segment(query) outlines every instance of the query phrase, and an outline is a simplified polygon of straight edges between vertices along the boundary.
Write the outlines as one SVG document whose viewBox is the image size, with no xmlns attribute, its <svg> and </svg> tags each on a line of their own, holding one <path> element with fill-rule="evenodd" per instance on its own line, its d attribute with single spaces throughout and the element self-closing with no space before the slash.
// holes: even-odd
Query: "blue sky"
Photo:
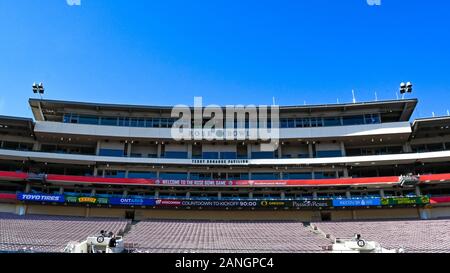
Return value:
<svg viewBox="0 0 450 273">
<path fill-rule="evenodd" d="M 81 6 L 68 6 L 65 0 L 0 0 L 0 7 L 0 115 L 32 116 L 26 100 L 33 96 L 30 85 L 35 81 L 44 81 L 46 88 L 45 98 L 99 102 L 156 105 L 193 104 L 193 96 L 204 96 L 204 104 L 271 104 L 273 96 L 280 105 L 331 103 L 352 101 L 351 90 L 355 89 L 358 101 L 374 100 L 376 91 L 379 99 L 394 99 L 400 81 L 413 81 L 415 86 L 414 96 L 421 100 L 415 117 L 430 116 L 432 111 L 439 115 L 445 115 L 450 106 L 450 1 L 398 0 L 382 0 L 381 6 L 369 6 L 365 0 L 271 0 L 161 0 L 81 0 Z"/>
</svg>

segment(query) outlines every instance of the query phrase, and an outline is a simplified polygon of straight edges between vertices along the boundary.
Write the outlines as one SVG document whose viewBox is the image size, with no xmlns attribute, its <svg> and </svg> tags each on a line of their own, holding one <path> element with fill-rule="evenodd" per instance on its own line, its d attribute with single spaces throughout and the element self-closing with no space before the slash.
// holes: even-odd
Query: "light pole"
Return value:
<svg viewBox="0 0 450 273">
<path fill-rule="evenodd" d="M 400 85 L 400 94 L 402 95 L 402 99 L 404 99 L 406 93 L 412 93 L 412 89 L 413 85 L 411 82 L 407 82 L 407 83 L 402 82 Z"/>
<path fill-rule="evenodd" d="M 33 82 L 32 89 L 34 94 L 39 94 L 41 99 L 42 99 L 42 95 L 43 95 L 45 90 L 42 82 L 38 84 L 34 83 Z"/>
</svg>

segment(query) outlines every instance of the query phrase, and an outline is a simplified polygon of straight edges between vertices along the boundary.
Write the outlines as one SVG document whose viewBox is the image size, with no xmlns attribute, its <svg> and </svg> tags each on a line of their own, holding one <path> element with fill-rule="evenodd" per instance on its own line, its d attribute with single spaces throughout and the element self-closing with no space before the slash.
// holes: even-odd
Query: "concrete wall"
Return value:
<svg viewBox="0 0 450 273">
<path fill-rule="evenodd" d="M 429 219 L 450 218 L 450 207 L 443 207 L 427 209 L 412 208 L 396 209 L 371 209 L 349 210 L 300 211 L 251 211 L 247 210 L 243 211 L 199 210 L 166 210 L 144 209 L 99 208 L 61 206 L 24 205 L 27 214 L 50 215 L 70 216 L 93 217 L 101 217 L 124 218 L 127 211 L 135 211 L 135 220 L 154 219 L 215 220 L 289 220 L 307 222 L 312 222 L 321 221 L 321 214 L 326 213 L 331 213 L 331 221 L 369 220 L 410 219 L 420 219 L 425 210 Z M 11 213 L 18 214 L 20 205 L 10 204 L 0 204 L 0 212 Z"/>
</svg>

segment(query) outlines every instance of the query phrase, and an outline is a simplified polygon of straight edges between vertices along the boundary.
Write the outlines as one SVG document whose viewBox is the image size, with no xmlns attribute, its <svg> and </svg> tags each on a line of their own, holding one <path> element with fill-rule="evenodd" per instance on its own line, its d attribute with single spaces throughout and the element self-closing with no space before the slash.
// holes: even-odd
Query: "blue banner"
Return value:
<svg viewBox="0 0 450 273">
<path fill-rule="evenodd" d="M 336 207 L 356 207 L 375 206 L 381 206 L 381 198 L 365 198 L 363 199 L 334 199 L 333 202 L 333 206 Z"/>
<path fill-rule="evenodd" d="M 131 198 L 109 198 L 109 204 L 114 205 L 136 206 L 155 206 L 156 202 L 155 203 L 155 199 L 132 198 Z"/>
<path fill-rule="evenodd" d="M 66 202 L 65 201 L 64 195 L 54 195 L 40 194 L 28 193 L 30 194 L 22 193 L 18 193 L 17 196 L 17 200 L 22 201 L 41 202 L 62 203 Z"/>
</svg>

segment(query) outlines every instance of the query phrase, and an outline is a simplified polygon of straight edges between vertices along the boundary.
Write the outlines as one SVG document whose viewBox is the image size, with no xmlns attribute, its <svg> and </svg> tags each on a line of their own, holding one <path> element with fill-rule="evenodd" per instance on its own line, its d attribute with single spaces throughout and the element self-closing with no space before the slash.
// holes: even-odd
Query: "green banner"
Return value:
<svg viewBox="0 0 450 273">
<path fill-rule="evenodd" d="M 422 205 L 429 204 L 430 202 L 430 198 L 426 196 L 421 196 L 423 197 L 400 197 L 386 198 L 382 198 L 381 204 L 384 206 L 397 205 Z"/>
<path fill-rule="evenodd" d="M 66 201 L 70 203 L 90 204 L 108 204 L 108 198 L 87 197 L 80 197 L 66 196 Z"/>
</svg>

